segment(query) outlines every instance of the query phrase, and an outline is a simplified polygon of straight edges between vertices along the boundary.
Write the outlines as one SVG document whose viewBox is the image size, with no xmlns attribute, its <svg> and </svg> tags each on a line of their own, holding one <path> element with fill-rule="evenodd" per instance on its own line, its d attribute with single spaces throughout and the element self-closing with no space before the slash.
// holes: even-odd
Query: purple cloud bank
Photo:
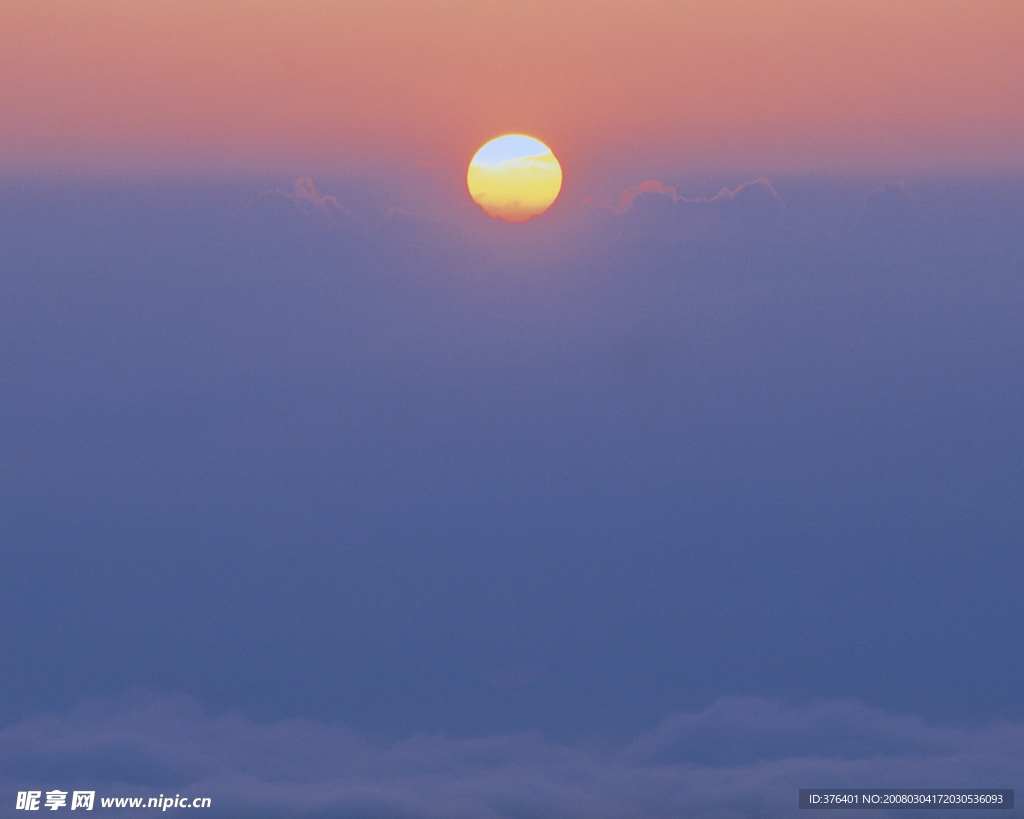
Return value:
<svg viewBox="0 0 1024 819">
<path fill-rule="evenodd" d="M 620 746 L 553 741 L 533 731 L 465 739 L 422 734 L 396 741 L 360 734 L 345 726 L 302 720 L 256 723 L 233 711 L 212 717 L 187 698 L 134 693 L 115 701 L 86 701 L 67 712 L 28 717 L 0 731 L 0 762 L 5 800 L 26 789 L 95 789 L 100 796 L 174 794 L 212 797 L 214 807 L 203 815 L 430 817 L 488 819 L 534 817 L 741 817 L 795 815 L 799 787 L 1013 787 L 1024 771 L 1024 725 L 1012 723 L 945 726 L 847 701 L 818 702 L 795 706 L 760 698 L 725 698 L 700 711 L 673 714 L 653 729 Z"/>
</svg>

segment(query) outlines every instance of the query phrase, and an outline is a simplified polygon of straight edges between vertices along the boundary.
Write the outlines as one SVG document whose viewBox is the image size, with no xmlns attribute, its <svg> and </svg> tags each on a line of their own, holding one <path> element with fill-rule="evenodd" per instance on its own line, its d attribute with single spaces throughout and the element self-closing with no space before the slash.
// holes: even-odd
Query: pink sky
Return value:
<svg viewBox="0 0 1024 819">
<path fill-rule="evenodd" d="M 138 168 L 395 169 L 418 163 L 463 167 L 480 143 L 511 130 L 537 135 L 569 162 L 612 163 L 638 157 L 696 170 L 739 165 L 765 170 L 870 167 L 1024 169 L 1024 2 L 1009 0 L 527 0 L 514 3 L 473 0 L 93 0 L 6 0 L 0 12 L 0 170 Z"/>
</svg>

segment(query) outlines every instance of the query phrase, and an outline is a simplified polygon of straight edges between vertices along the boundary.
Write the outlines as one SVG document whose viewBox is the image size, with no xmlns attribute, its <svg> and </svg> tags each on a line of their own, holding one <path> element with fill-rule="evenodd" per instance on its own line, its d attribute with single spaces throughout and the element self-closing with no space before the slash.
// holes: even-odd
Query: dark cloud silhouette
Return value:
<svg viewBox="0 0 1024 819">
<path fill-rule="evenodd" d="M 291 191 L 271 190 L 259 195 L 242 210 L 241 215 L 248 228 L 268 230 L 287 230 L 299 232 L 330 231 L 355 232 L 366 228 L 363 220 L 356 216 L 332 195 L 321 194 L 312 179 L 300 176 L 294 182 Z"/>
<path fill-rule="evenodd" d="M 782 210 L 782 202 L 771 183 L 766 178 L 760 178 L 731 189 L 724 188 L 711 198 L 689 198 L 679 195 L 675 187 L 649 179 L 622 192 L 616 206 L 603 206 L 620 217 L 619 228 L 631 231 L 641 230 L 665 238 L 683 236 L 705 238 L 721 238 L 727 235 L 761 233 L 778 228 Z M 587 212 L 597 213 L 602 203 L 594 203 Z"/>
</svg>

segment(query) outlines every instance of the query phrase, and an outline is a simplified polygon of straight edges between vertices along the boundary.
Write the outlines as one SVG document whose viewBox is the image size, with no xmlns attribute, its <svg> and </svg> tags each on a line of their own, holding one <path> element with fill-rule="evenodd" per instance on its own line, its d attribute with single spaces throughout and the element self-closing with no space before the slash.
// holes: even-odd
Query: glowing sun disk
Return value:
<svg viewBox="0 0 1024 819">
<path fill-rule="evenodd" d="M 561 167 L 551 150 L 539 140 L 523 135 L 506 135 L 488 142 L 473 157 L 467 173 L 467 183 L 471 197 L 489 215 L 510 222 L 523 222 L 546 211 L 558 196 L 562 181 Z"/>
</svg>

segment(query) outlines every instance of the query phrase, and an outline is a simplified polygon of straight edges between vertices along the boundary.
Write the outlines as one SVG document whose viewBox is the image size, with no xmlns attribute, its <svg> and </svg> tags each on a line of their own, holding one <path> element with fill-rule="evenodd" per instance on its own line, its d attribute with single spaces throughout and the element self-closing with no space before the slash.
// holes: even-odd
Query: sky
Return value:
<svg viewBox="0 0 1024 819">
<path fill-rule="evenodd" d="M 209 796 L 208 816 L 688 819 L 795 816 L 799 787 L 1016 787 L 1024 771 L 1022 665 L 1024 329 L 1024 59 L 1014 46 L 1024 18 L 1019 2 L 501 2 L 20 2 L 0 5 L 0 459 L 0 804 L 14 812 L 18 792 L 94 790 L 99 797 Z M 558 157 L 566 183 L 550 211 L 517 225 L 490 218 L 468 197 L 465 167 L 484 142 L 510 131 L 540 138 Z"/>
<path fill-rule="evenodd" d="M 582 174 L 650 154 L 687 168 L 765 170 L 992 168 L 1020 167 L 1024 124 L 1018 93 L 1024 64 L 1018 43 L 1024 12 L 1017 0 L 686 0 L 577 0 L 504 2 L 468 0 L 217 0 L 97 0 L 86 5 L 70 0 L 6 0 L 0 12 L 0 154 L 7 169 L 242 169 L 364 170 L 427 162 L 461 169 L 481 144 L 501 133 L 538 134 Z"/>
</svg>

